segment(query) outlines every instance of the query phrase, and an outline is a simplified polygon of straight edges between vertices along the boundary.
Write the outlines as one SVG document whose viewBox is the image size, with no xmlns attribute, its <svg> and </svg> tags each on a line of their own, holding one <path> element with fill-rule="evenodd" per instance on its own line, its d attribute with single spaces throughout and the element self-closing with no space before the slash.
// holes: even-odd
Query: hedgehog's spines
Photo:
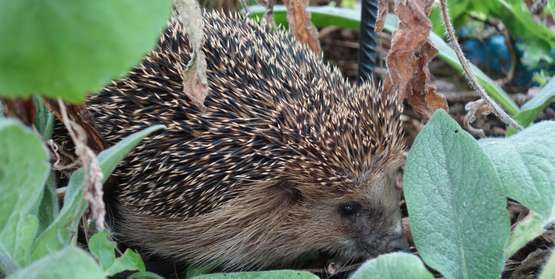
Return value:
<svg viewBox="0 0 555 279">
<path fill-rule="evenodd" d="M 205 102 L 208 111 L 201 113 L 183 93 L 181 78 L 190 58 L 190 48 L 178 20 L 172 20 L 155 50 L 123 80 L 115 81 L 100 93 L 89 98 L 89 106 L 102 127 L 106 127 L 103 135 L 109 142 L 115 142 L 121 137 L 154 124 L 162 123 L 169 127 L 166 131 L 148 138 L 131 153 L 126 164 L 115 172 L 116 176 L 125 177 L 117 193 L 119 202 L 144 214 L 177 218 L 188 218 L 212 211 L 235 197 L 244 189 L 255 186 L 261 181 L 279 181 L 283 179 L 296 179 L 298 183 L 314 183 L 323 187 L 350 187 L 353 177 L 382 168 L 388 159 L 397 155 L 402 148 L 401 127 L 398 121 L 400 106 L 394 97 L 379 95 L 379 87 L 370 82 L 356 86 L 347 81 L 335 66 L 325 64 L 305 46 L 296 43 L 291 34 L 281 30 L 273 30 L 267 25 L 261 26 L 254 21 L 239 15 L 228 17 L 213 12 L 205 14 L 205 45 L 203 49 L 207 58 L 210 93 Z"/>
</svg>

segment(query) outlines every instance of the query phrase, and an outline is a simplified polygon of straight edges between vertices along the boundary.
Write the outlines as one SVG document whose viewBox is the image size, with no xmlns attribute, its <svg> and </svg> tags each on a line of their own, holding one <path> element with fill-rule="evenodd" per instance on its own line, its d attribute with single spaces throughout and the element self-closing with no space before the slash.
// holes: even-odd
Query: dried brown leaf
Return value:
<svg viewBox="0 0 555 279">
<path fill-rule="evenodd" d="M 87 135 L 85 130 L 78 124 L 71 119 L 67 112 L 65 104 L 60 100 L 58 100 L 58 107 L 61 118 L 75 146 L 75 154 L 78 156 L 82 163 L 84 178 L 84 199 L 88 201 L 90 206 L 90 212 L 98 230 L 103 230 L 105 227 L 105 219 L 106 209 L 103 198 L 102 180 L 103 176 L 97 159 L 95 154 L 89 146 L 87 146 Z"/>
<path fill-rule="evenodd" d="M 189 43 L 192 49 L 192 58 L 187 69 L 182 70 L 181 73 L 183 80 L 183 91 L 199 108 L 204 109 L 204 102 L 209 90 L 206 73 L 207 66 L 205 56 L 202 47 L 204 44 L 204 24 L 201 11 L 197 0 L 174 0 L 174 6 L 178 18 L 189 38 Z"/>
<path fill-rule="evenodd" d="M 484 99 L 479 99 L 472 102 L 468 102 L 465 106 L 465 110 L 468 111 L 464 118 L 464 125 L 467 130 L 474 135 L 482 138 L 486 136 L 484 130 L 473 127 L 472 124 L 477 119 L 477 115 L 490 115 L 493 111 L 492 109 Z"/>
<path fill-rule="evenodd" d="M 320 53 L 321 49 L 320 44 L 318 38 L 318 32 L 314 25 L 312 24 L 310 14 L 306 12 L 305 8 L 306 8 L 309 2 L 308 0 L 284 0 L 284 4 L 286 5 L 287 9 L 287 16 L 290 29 L 298 41 L 308 45 L 310 49 L 316 53 Z"/>
<path fill-rule="evenodd" d="M 437 53 L 437 50 L 429 43 L 428 38 L 431 28 L 431 23 L 428 17 L 431 11 L 433 0 L 422 0 L 404 1 L 397 1 L 395 7 L 395 12 L 399 18 L 399 25 L 392 38 L 391 47 L 387 56 L 386 62 L 387 66 L 387 72 L 384 82 L 384 88 L 385 94 L 396 94 L 403 99 L 407 99 L 408 103 L 413 107 L 415 111 L 425 118 L 429 118 L 434 110 L 438 108 L 448 109 L 448 105 L 444 96 L 437 93 L 435 88 L 430 81 L 430 73 L 428 67 L 429 63 Z M 385 7 L 387 0 L 380 1 L 380 8 Z M 384 15 L 380 14 L 380 19 L 382 22 Z"/>
</svg>

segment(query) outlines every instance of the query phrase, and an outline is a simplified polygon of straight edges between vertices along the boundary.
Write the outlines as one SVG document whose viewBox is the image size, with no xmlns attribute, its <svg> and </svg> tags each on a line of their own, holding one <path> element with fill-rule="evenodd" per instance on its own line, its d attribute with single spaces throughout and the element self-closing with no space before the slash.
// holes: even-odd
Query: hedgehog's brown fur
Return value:
<svg viewBox="0 0 555 279">
<path fill-rule="evenodd" d="M 113 228 L 120 240 L 151 253 L 196 264 L 215 264 L 227 269 L 255 269 L 273 266 L 288 266 L 294 260 L 312 253 L 324 252 L 346 259 L 374 256 L 391 248 L 390 241 L 400 237 L 398 195 L 387 175 L 399 162 L 403 148 L 399 104 L 394 96 L 386 96 L 371 84 L 354 85 L 345 80 L 336 68 L 328 65 L 284 31 L 277 31 L 244 18 L 207 12 L 205 16 L 206 43 L 203 49 L 207 57 L 210 94 L 205 101 L 206 111 L 201 112 L 183 92 L 182 75 L 191 57 L 187 39 L 176 20 L 172 21 L 154 51 L 124 79 L 116 81 L 88 100 L 87 104 L 103 137 L 111 144 L 132 133 L 161 122 L 167 129 L 144 140 L 114 173 L 120 183 L 114 193 L 117 216 Z M 361 204 L 361 209 L 348 216 L 344 204 L 359 206 L 354 202 Z"/>
</svg>

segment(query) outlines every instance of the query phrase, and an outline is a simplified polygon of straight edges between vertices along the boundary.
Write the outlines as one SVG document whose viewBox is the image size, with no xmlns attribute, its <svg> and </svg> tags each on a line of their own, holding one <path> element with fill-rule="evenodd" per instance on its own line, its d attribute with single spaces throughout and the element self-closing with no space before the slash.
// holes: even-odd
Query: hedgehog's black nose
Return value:
<svg viewBox="0 0 555 279">
<path fill-rule="evenodd" d="M 406 239 L 401 235 L 391 240 L 388 245 L 390 252 L 408 252 L 410 251 L 408 241 L 407 243 Z"/>
</svg>

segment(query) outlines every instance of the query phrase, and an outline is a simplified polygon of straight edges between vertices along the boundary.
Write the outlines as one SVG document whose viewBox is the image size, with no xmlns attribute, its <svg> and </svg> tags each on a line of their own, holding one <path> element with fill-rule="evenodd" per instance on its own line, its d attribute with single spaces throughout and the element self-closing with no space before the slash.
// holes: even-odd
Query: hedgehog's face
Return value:
<svg viewBox="0 0 555 279">
<path fill-rule="evenodd" d="M 400 191 L 395 188 L 393 179 L 389 175 L 379 174 L 371 177 L 359 179 L 356 186 L 346 187 L 345 191 L 330 191 L 326 194 L 318 193 L 325 198 L 310 199 L 311 193 L 301 193 L 304 197 L 296 209 L 296 213 L 301 206 L 305 220 L 300 227 L 302 238 L 311 243 L 306 243 L 306 247 L 314 247 L 321 252 L 335 257 L 340 262 L 346 262 L 351 260 L 372 258 L 384 253 L 406 249 L 406 243 L 402 235 L 400 205 Z"/>
<path fill-rule="evenodd" d="M 394 186 L 391 180 L 383 176 L 365 181 L 351 193 L 347 193 L 335 199 L 328 206 L 328 213 L 331 219 L 330 227 L 334 224 L 340 233 L 334 245 L 338 256 L 348 260 L 356 258 L 371 258 L 384 253 L 401 250 L 405 248 L 401 225 L 400 198 L 400 193 Z"/>
</svg>

